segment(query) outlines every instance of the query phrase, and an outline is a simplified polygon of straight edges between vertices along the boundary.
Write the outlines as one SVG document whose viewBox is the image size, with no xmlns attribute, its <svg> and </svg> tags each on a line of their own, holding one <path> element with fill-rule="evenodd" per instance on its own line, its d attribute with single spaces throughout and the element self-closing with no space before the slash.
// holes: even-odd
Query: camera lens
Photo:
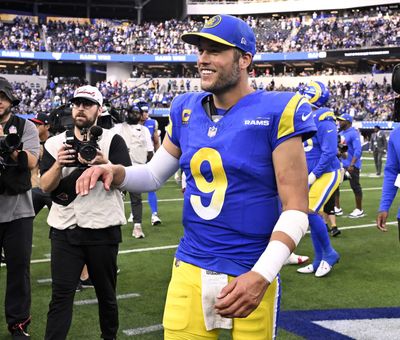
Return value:
<svg viewBox="0 0 400 340">
<path fill-rule="evenodd" d="M 79 150 L 81 157 L 87 161 L 91 161 L 92 160 L 96 157 L 97 153 L 97 149 L 94 146 L 86 144 L 87 145 L 82 145 Z"/>
</svg>

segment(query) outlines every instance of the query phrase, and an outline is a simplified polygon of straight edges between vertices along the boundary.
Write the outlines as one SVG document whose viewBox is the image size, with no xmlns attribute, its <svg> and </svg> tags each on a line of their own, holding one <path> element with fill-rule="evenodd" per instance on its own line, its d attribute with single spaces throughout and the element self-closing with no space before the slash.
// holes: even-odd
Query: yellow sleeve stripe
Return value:
<svg viewBox="0 0 400 340">
<path fill-rule="evenodd" d="M 322 121 L 328 117 L 332 117 L 335 121 L 336 120 L 336 116 L 335 116 L 334 112 L 330 111 L 328 111 L 324 113 L 317 119 L 320 121 Z"/>
<path fill-rule="evenodd" d="M 278 128 L 278 134 L 277 138 L 279 139 L 292 133 L 295 131 L 294 124 L 294 120 L 295 114 L 298 108 L 305 103 L 308 103 L 308 100 L 300 94 L 296 93 L 290 100 L 283 111 L 281 117 Z"/>
<path fill-rule="evenodd" d="M 172 138 L 172 128 L 173 124 L 170 115 L 169 117 L 169 122 L 165 129 L 166 129 L 166 131 L 169 137 Z"/>
</svg>

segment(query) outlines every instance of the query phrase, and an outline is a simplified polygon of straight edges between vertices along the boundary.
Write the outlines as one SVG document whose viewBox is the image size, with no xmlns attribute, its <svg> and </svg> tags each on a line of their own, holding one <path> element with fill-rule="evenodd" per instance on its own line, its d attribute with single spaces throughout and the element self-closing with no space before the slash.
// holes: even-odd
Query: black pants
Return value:
<svg viewBox="0 0 400 340">
<path fill-rule="evenodd" d="M 360 169 L 356 167 L 354 167 L 352 172 L 351 173 L 351 177 L 349 180 L 351 188 L 353 191 L 355 195 L 359 195 L 362 196 L 362 189 L 360 183 Z M 344 168 L 347 170 L 348 170 L 348 168 Z"/>
<path fill-rule="evenodd" d="M 89 275 L 93 283 L 98 301 L 100 326 L 102 338 L 116 338 L 118 327 L 118 309 L 116 297 L 117 263 L 118 244 L 78 245 L 71 244 L 66 235 L 67 231 L 60 231 L 51 228 L 51 261 L 52 283 L 52 296 L 47 317 L 47 321 L 45 339 L 60 340 L 66 339 L 68 331 L 70 327 L 72 318 L 73 302 L 78 281 L 84 264 L 87 264 Z M 89 328 L 94 325 L 88 325 Z"/>
<path fill-rule="evenodd" d="M 133 223 L 142 223 L 143 204 L 142 203 L 142 195 L 139 193 L 129 193 L 131 202 L 131 211 L 133 215 Z"/>
<path fill-rule="evenodd" d="M 28 218 L 24 218 L 4 223 L 0 223 L 0 249 L 3 248 L 6 260 L 6 266 L 7 274 L 5 298 L 5 311 L 6 321 L 9 326 L 26 321 L 30 316 L 31 296 L 30 273 L 30 262 L 32 246 L 33 217 Z"/>
<path fill-rule="evenodd" d="M 380 151 L 376 150 L 373 153 L 374 161 L 376 169 L 376 173 L 379 175 L 381 174 L 382 168 L 382 160 L 384 153 L 384 151 Z"/>
<path fill-rule="evenodd" d="M 32 188 L 32 197 L 35 214 L 36 215 L 44 208 L 42 207 L 47 206 L 49 210 L 50 209 L 52 204 L 52 201 L 50 193 L 46 193 L 41 190 L 40 188 L 36 187 L 37 188 Z"/>
</svg>

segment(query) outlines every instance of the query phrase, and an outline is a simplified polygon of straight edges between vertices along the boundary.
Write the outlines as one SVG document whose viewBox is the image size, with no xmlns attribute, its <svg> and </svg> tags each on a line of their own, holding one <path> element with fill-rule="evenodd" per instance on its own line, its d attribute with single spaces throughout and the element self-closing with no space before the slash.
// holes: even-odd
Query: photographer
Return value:
<svg viewBox="0 0 400 340">
<path fill-rule="evenodd" d="M 44 193 L 40 187 L 39 164 L 42 158 L 43 152 L 43 146 L 45 142 L 49 137 L 49 131 L 50 127 L 49 118 L 45 113 L 38 113 L 34 118 L 28 119 L 35 124 L 39 135 L 40 145 L 39 163 L 31 170 L 32 195 L 32 199 L 34 208 L 35 216 L 42 210 L 45 205 L 49 210 L 52 204 L 52 200 L 49 193 Z"/>
<path fill-rule="evenodd" d="M 124 122 L 116 125 L 113 129 L 113 131 L 121 136 L 127 144 L 131 160 L 133 165 L 144 164 L 152 158 L 154 151 L 150 133 L 147 127 L 143 126 L 140 122 L 143 116 L 139 107 L 135 105 L 124 110 L 126 118 Z M 141 193 L 136 193 L 130 192 L 131 208 L 131 213 L 133 225 L 132 236 L 137 239 L 144 238 L 145 235 L 142 229 L 142 214 L 143 210 L 142 197 Z"/>
<path fill-rule="evenodd" d="M 8 329 L 13 337 L 21 337 L 30 338 L 26 328 L 30 322 L 31 291 L 30 284 L 30 263 L 34 212 L 31 194 L 30 172 L 36 165 L 39 153 L 39 138 L 34 124 L 12 114 L 12 107 L 18 105 L 19 101 L 14 95 L 10 83 L 4 78 L 0 78 L 0 207 L 0 248 L 4 249 L 7 266 L 7 279 L 5 299 L 5 313 Z"/>
<path fill-rule="evenodd" d="M 96 164 L 116 164 L 127 165 L 131 164 L 127 147 L 123 139 L 109 130 L 103 130 L 95 125 L 98 117 L 102 111 L 103 98 L 98 89 L 92 86 L 84 86 L 76 89 L 71 100 L 72 108 L 73 130 L 68 130 L 47 140 L 41 165 L 41 186 L 44 191 L 52 194 L 53 202 L 47 221 L 50 226 L 52 286 L 52 297 L 49 308 L 45 339 L 66 339 L 71 322 L 73 302 L 75 292 L 83 266 L 86 264 L 95 289 L 98 300 L 101 335 L 104 339 L 115 339 L 118 328 L 118 310 L 116 298 L 117 259 L 118 245 L 121 241 L 121 232 L 120 225 L 126 223 L 123 201 L 119 190 L 114 188 L 107 192 L 103 191 L 101 183 L 88 197 L 75 197 L 75 180 L 86 167 Z"/>
</svg>

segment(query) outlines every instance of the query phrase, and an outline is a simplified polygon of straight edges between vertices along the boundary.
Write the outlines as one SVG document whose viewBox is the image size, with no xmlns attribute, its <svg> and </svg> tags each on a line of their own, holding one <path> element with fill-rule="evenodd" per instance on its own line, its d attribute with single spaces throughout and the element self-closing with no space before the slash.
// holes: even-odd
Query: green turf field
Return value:
<svg viewBox="0 0 400 340">
<path fill-rule="evenodd" d="M 400 296 L 398 292 L 400 252 L 397 229 L 391 225 L 388 233 L 381 233 L 374 227 L 374 223 L 381 193 L 382 178 L 366 176 L 375 172 L 372 160 L 365 160 L 361 182 L 364 192 L 364 210 L 367 215 L 359 219 L 350 219 L 344 216 L 354 210 L 354 196 L 346 182 L 342 185 L 341 200 L 345 215 L 336 219 L 343 234 L 331 241 L 341 255 L 341 261 L 328 276 L 318 279 L 311 275 L 303 275 L 296 273 L 296 266 L 285 266 L 282 271 L 282 294 L 281 307 L 283 311 L 302 310 L 323 310 L 349 308 L 400 307 Z M 118 279 L 120 326 L 118 335 L 120 339 L 162 339 L 161 325 L 164 302 L 175 248 L 182 233 L 181 218 L 182 195 L 179 186 L 171 179 L 158 193 L 159 203 L 159 213 L 163 223 L 155 228 L 150 225 L 149 205 L 144 203 L 144 231 L 146 238 L 137 240 L 131 237 L 131 224 L 123 227 L 123 240 L 118 261 L 121 272 Z M 32 323 L 29 331 L 33 339 L 43 339 L 47 311 L 51 293 L 50 284 L 50 273 L 48 227 L 46 223 L 47 210 L 43 210 L 35 221 L 31 272 L 32 286 Z M 86 289 L 75 296 L 74 318 L 69 334 L 69 339 L 99 339 L 100 334 L 96 304 L 87 304 L 86 300 L 95 299 L 94 289 Z M 313 256 L 310 237 L 308 233 L 295 253 Z M 284 330 L 279 330 L 278 339 L 297 339 L 302 338 Z M 3 321 L 0 328 L 0 339 L 8 339 L 5 322 Z M 4 292 L 5 281 L 5 268 L 1 267 L 0 291 Z M 392 209 L 389 221 L 395 221 L 396 209 Z M 4 320 L 4 308 L 1 308 L 0 320 Z M 220 339 L 231 339 L 224 332 Z M 0 298 L 0 303 L 3 307 L 4 294 Z M 397 208 L 398 200 L 394 202 Z"/>
</svg>

